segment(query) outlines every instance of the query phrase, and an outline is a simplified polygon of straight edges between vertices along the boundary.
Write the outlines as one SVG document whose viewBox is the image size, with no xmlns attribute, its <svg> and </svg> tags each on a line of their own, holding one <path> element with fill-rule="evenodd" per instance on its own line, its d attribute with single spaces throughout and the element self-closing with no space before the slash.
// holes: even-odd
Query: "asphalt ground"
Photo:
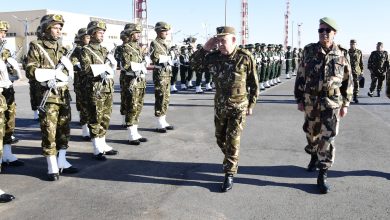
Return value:
<svg viewBox="0 0 390 220">
<path fill-rule="evenodd" d="M 390 100 L 384 96 L 369 98 L 367 94 L 370 78 L 366 72 L 366 87 L 360 91 L 360 104 L 351 104 L 346 117 L 341 120 L 339 134 L 336 139 L 336 160 L 328 175 L 328 181 L 332 187 L 330 193 L 325 195 L 319 194 L 316 185 L 317 172 L 311 174 L 305 170 L 310 158 L 303 150 L 306 143 L 305 135 L 302 129 L 303 113 L 297 111 L 293 95 L 294 79 L 287 80 L 282 76 L 282 83 L 261 93 L 253 115 L 248 117 L 241 141 L 240 162 L 233 189 L 227 193 L 219 193 L 223 176 L 221 164 L 223 157 L 214 137 L 213 110 L 213 92 L 197 94 L 192 90 L 172 95 L 167 120 L 177 128 L 165 134 L 155 133 L 156 120 L 154 116 L 154 95 L 150 79 L 139 126 L 140 133 L 150 141 L 137 146 L 127 145 L 127 132 L 121 125 L 119 89 L 116 85 L 111 123 L 107 136 L 107 142 L 121 153 L 116 156 L 110 156 L 106 162 L 92 160 L 92 143 L 82 141 L 78 115 L 76 111 L 73 92 L 71 135 L 68 161 L 81 170 L 76 175 L 62 175 L 59 181 L 53 182 L 46 181 L 46 159 L 41 155 L 39 123 L 33 120 L 26 81 L 16 83 L 17 116 L 15 136 L 22 140 L 13 147 L 14 154 L 26 163 L 24 167 L 6 167 L 0 175 L 0 189 L 17 196 L 15 200 L 6 204 L 0 204 L 0 219 L 147 219 L 390 219 L 390 146 Z"/>
</svg>

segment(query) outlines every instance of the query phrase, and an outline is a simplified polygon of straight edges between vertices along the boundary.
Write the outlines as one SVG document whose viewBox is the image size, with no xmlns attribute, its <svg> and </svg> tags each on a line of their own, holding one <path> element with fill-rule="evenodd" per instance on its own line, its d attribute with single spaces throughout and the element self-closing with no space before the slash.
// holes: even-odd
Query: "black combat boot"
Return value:
<svg viewBox="0 0 390 220">
<path fill-rule="evenodd" d="M 6 203 L 11 201 L 15 199 L 15 197 L 13 195 L 4 193 L 0 195 L 0 203 Z"/>
<path fill-rule="evenodd" d="M 59 173 L 50 173 L 46 175 L 48 176 L 47 177 L 48 181 L 58 181 L 59 179 Z"/>
<path fill-rule="evenodd" d="M 320 168 L 319 174 L 317 180 L 317 185 L 319 189 L 321 194 L 327 194 L 330 190 L 330 188 L 328 184 L 327 183 L 327 169 Z"/>
<path fill-rule="evenodd" d="M 225 174 L 225 178 L 221 188 L 221 192 L 226 192 L 232 189 L 233 185 L 233 174 Z"/>
<path fill-rule="evenodd" d="M 354 103 L 357 104 L 359 103 L 357 96 L 358 95 L 354 95 L 353 98 Z"/>
<path fill-rule="evenodd" d="M 311 154 L 311 159 L 308 165 L 307 170 L 309 172 L 314 172 L 316 170 L 317 166 L 317 162 L 318 158 L 316 152 L 315 154 Z"/>
</svg>

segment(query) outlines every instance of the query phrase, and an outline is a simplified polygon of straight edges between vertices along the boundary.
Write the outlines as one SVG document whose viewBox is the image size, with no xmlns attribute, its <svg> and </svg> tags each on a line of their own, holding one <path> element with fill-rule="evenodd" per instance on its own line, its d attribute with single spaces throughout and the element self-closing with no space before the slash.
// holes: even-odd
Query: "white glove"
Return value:
<svg viewBox="0 0 390 220">
<path fill-rule="evenodd" d="M 57 85 L 56 79 L 52 79 L 47 81 L 47 86 L 51 89 L 56 89 Z"/>
</svg>

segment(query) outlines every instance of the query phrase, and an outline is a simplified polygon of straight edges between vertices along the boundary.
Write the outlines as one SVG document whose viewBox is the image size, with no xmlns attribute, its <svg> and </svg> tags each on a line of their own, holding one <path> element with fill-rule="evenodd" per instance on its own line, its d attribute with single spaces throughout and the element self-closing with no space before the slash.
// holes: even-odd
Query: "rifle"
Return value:
<svg viewBox="0 0 390 220">
<path fill-rule="evenodd" d="M 36 69 L 35 72 L 35 76 L 37 81 L 40 82 L 48 82 L 49 88 L 49 90 L 46 90 L 44 94 L 40 104 L 38 107 L 38 111 L 43 114 L 46 112 L 44 108 L 45 105 L 52 91 L 56 94 L 57 94 L 56 82 L 59 80 L 65 83 L 67 83 L 69 79 L 69 78 L 73 78 L 74 74 L 73 70 L 73 66 L 70 60 L 69 59 L 73 53 L 77 46 L 77 44 L 73 42 L 73 48 L 66 53 L 61 57 L 60 61 L 56 66 L 53 72 L 53 69 Z M 62 72 L 65 67 L 69 71 L 69 76 L 66 75 Z"/>
</svg>

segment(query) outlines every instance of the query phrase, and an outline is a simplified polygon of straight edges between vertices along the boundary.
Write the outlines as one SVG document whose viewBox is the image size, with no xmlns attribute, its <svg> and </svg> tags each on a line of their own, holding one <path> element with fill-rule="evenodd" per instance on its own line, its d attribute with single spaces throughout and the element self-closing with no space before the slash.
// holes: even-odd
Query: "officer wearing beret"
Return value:
<svg viewBox="0 0 390 220">
<path fill-rule="evenodd" d="M 306 134 L 307 144 L 305 151 L 312 156 L 307 170 L 312 172 L 319 168 L 319 174 L 317 179 L 317 183 L 320 193 L 325 194 L 329 192 L 329 185 L 326 183 L 327 179 L 327 170 L 333 165 L 335 156 L 335 137 L 338 135 L 340 118 L 346 116 L 348 107 L 352 97 L 352 79 L 351 68 L 348 56 L 348 51 L 334 42 L 334 38 L 339 29 L 335 21 L 327 17 L 319 19 L 319 42 L 306 45 L 303 51 L 303 59 L 298 68 L 298 73 L 296 78 L 294 94 L 298 105 L 298 110 L 304 112 L 305 120 L 303 129 Z"/>
<path fill-rule="evenodd" d="M 355 103 L 359 103 L 358 99 L 359 87 L 359 78 L 362 76 L 363 72 L 363 66 L 364 68 L 363 62 L 363 58 L 361 50 L 357 49 L 356 46 L 356 40 L 352 39 L 350 41 L 350 48 L 348 51 L 350 59 L 351 67 L 352 72 L 354 89 L 353 90 L 353 100 Z"/>
<path fill-rule="evenodd" d="M 246 115 L 251 115 L 257 99 L 258 93 L 258 79 L 256 71 L 256 64 L 251 54 L 245 49 L 239 49 L 237 46 L 237 39 L 233 27 L 224 26 L 217 28 L 217 35 L 207 41 L 203 47 L 197 55 L 192 57 L 191 62 L 195 69 L 200 70 L 208 68 L 213 77 L 216 90 L 214 101 L 215 105 L 214 109 L 215 135 L 217 139 L 217 143 L 224 155 L 223 166 L 225 174 L 225 178 L 221 188 L 221 192 L 226 192 L 233 188 L 233 175 L 237 174 L 241 134 L 245 121 Z"/>
<path fill-rule="evenodd" d="M 154 65 L 153 74 L 153 80 L 155 88 L 155 116 L 157 119 L 157 126 L 156 131 L 164 134 L 168 130 L 172 130 L 175 128 L 166 121 L 166 116 L 169 104 L 170 92 L 170 81 L 172 74 L 172 66 L 173 64 L 169 52 L 169 47 L 167 43 L 166 44 L 166 39 L 168 32 L 171 28 L 166 22 L 157 22 L 155 26 L 155 30 L 157 34 L 156 39 L 151 42 L 150 47 L 150 56 L 152 61 Z"/>
</svg>

